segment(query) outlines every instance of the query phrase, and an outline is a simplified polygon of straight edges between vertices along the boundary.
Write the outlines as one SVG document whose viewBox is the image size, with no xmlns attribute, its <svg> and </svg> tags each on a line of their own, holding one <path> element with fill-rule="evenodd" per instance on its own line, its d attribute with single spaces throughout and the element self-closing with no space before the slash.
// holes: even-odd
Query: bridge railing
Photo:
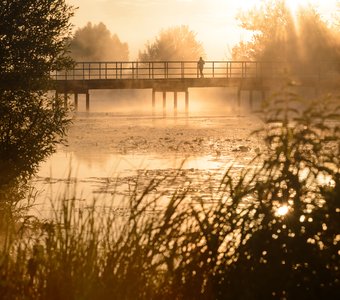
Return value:
<svg viewBox="0 0 340 300">
<path fill-rule="evenodd" d="M 142 62 L 136 61 L 128 62 L 124 61 L 122 62 L 77 62 L 73 69 L 60 71 L 51 73 L 52 78 L 56 80 L 97 80 L 120 79 L 173 79 L 198 78 L 200 76 L 196 61 L 154 61 Z M 236 61 L 206 61 L 204 67 L 203 73 L 205 78 L 258 78 L 266 76 L 270 77 L 281 76 L 285 71 L 284 63 L 276 62 Z"/>
<path fill-rule="evenodd" d="M 151 80 L 162 79 L 183 79 L 196 78 L 200 77 L 196 61 L 149 61 L 145 62 L 135 61 L 123 61 L 119 62 L 77 62 L 73 69 L 65 70 L 51 73 L 51 77 L 55 80 L 91 80 L 128 79 L 132 80 L 137 79 Z M 288 74 L 293 74 L 300 75 L 300 77 L 327 78 L 331 77 L 339 73 L 340 68 L 339 64 L 329 63 L 321 63 L 309 66 L 308 68 L 282 62 L 238 61 L 206 61 L 204 67 L 204 78 L 233 78 L 237 79 L 248 78 L 280 78 L 284 77 Z M 289 69 L 294 65 L 294 70 Z"/>
</svg>

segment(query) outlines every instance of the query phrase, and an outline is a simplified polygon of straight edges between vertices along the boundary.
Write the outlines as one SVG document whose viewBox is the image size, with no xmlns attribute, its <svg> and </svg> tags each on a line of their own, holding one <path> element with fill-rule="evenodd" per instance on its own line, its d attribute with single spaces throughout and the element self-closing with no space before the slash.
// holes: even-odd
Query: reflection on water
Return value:
<svg viewBox="0 0 340 300">
<path fill-rule="evenodd" d="M 152 178 L 163 177 L 167 178 L 162 184 L 163 191 L 168 189 L 168 194 L 182 186 L 190 184 L 189 192 L 193 197 L 197 196 L 210 198 L 213 190 L 219 183 L 227 168 L 232 165 L 235 170 L 243 168 L 254 155 L 258 145 L 257 141 L 249 138 L 249 134 L 254 128 L 252 120 L 246 118 L 224 117 L 213 118 L 201 117 L 173 120 L 164 120 L 141 117 L 124 117 L 105 114 L 91 114 L 87 116 L 83 114 L 77 117 L 71 130 L 68 147 L 64 147 L 42 164 L 39 172 L 34 180 L 34 184 L 39 192 L 37 200 L 36 213 L 43 215 L 50 210 L 51 203 L 67 191 L 73 196 L 84 201 L 90 201 L 94 198 L 98 198 L 102 204 L 114 198 L 128 196 L 130 188 L 138 182 L 138 186 L 142 190 Z"/>
<path fill-rule="evenodd" d="M 72 152 L 58 152 L 52 156 L 48 161 L 41 166 L 38 177 L 64 178 L 73 177 L 80 179 L 91 177 L 114 177 L 118 175 L 130 175 L 140 169 L 156 170 L 157 169 L 167 169 L 171 168 L 176 169 L 180 167 L 187 169 L 189 168 L 202 169 L 218 169 L 224 166 L 227 162 L 222 159 L 218 159 L 212 156 L 193 156 L 188 158 L 171 155 L 163 156 L 159 155 L 137 154 L 125 154 L 127 155 L 115 154 L 88 153 L 87 160 L 80 159 Z"/>
</svg>

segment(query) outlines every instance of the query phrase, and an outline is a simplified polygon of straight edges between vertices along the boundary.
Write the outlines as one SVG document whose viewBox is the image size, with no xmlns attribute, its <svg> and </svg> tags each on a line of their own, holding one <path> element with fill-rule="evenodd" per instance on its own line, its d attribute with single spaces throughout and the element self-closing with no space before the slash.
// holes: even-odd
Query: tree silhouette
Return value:
<svg viewBox="0 0 340 300">
<path fill-rule="evenodd" d="M 113 61 L 117 60 L 121 61 L 125 61 L 129 59 L 129 52 L 127 43 L 122 43 L 119 38 L 116 34 L 112 35 L 111 33 L 103 23 L 99 23 L 98 25 L 93 25 L 89 22 L 87 25 L 82 28 L 79 28 L 75 33 L 70 45 L 71 57 L 79 61 Z"/>
<path fill-rule="evenodd" d="M 158 36 L 153 43 L 147 43 L 145 51 L 139 52 L 139 59 L 142 61 L 148 61 L 152 60 L 156 61 L 173 60 L 196 60 L 199 56 L 205 57 L 205 52 L 202 44 L 196 38 L 196 34 L 190 30 L 188 26 L 182 25 L 183 26 L 172 27 L 168 29 L 161 31 Z"/>
<path fill-rule="evenodd" d="M 4 192 L 4 187 L 17 179 L 23 182 L 37 169 L 39 163 L 55 151 L 56 144 L 62 141 L 69 121 L 66 109 L 61 104 L 61 100 L 46 93 L 53 88 L 50 81 L 50 72 L 68 66 L 70 62 L 67 56 L 67 42 L 71 33 L 69 20 L 73 13 L 73 8 L 66 4 L 64 0 L 44 0 L 40 1 L 30 0 L 6 0 L 0 2 L 0 54 L 1 58 L 0 65 L 0 190 Z"/>
</svg>

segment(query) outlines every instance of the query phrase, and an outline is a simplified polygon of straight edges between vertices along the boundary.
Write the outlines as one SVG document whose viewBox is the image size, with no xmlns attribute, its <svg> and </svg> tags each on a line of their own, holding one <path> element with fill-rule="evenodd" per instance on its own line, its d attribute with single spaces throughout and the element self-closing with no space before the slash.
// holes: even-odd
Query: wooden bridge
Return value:
<svg viewBox="0 0 340 300">
<path fill-rule="evenodd" d="M 205 77 L 200 77 L 196 61 L 149 61 L 147 62 L 77 62 L 72 69 L 50 73 L 54 81 L 56 92 L 64 94 L 66 100 L 69 93 L 74 94 L 75 107 L 78 108 L 78 94 L 86 94 L 86 110 L 90 109 L 90 97 L 89 90 L 96 89 L 152 89 L 152 107 L 155 108 L 155 95 L 157 91 L 163 93 L 163 110 L 166 106 L 166 92 L 174 92 L 174 110 L 177 111 L 177 92 L 184 92 L 186 112 L 188 112 L 189 102 L 189 88 L 218 87 L 237 87 L 237 99 L 240 104 L 241 91 L 249 91 L 249 102 L 252 103 L 253 91 L 260 91 L 264 97 L 265 91 L 274 85 L 282 84 L 283 80 L 297 80 L 303 86 L 318 87 L 325 84 L 338 86 L 339 80 L 339 66 L 327 63 L 316 64 L 307 68 L 295 66 L 293 71 L 290 66 L 295 65 L 282 62 L 234 61 L 206 61 L 203 73 Z"/>
</svg>

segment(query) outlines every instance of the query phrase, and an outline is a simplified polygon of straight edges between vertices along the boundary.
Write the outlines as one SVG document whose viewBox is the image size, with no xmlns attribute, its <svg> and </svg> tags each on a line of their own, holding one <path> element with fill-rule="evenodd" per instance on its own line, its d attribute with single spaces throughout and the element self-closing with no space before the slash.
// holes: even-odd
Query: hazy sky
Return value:
<svg viewBox="0 0 340 300">
<path fill-rule="evenodd" d="M 161 30 L 172 26 L 183 25 L 188 25 L 191 30 L 197 33 L 197 39 L 202 42 L 206 51 L 208 60 L 220 60 L 229 58 L 231 48 L 238 42 L 249 37 L 248 33 L 241 30 L 238 26 L 235 16 L 240 10 L 245 10 L 261 3 L 261 0 L 67 0 L 67 2 L 79 8 L 76 12 L 75 16 L 72 20 L 76 27 L 82 27 L 88 22 L 96 23 L 103 22 L 112 33 L 116 33 L 122 41 L 129 43 L 130 57 L 131 61 L 137 59 L 138 51 L 144 49 L 144 45 L 148 41 L 152 42 Z M 337 0 L 322 0 L 318 1 L 312 0 L 286 0 L 293 10 L 300 4 L 304 5 L 309 2 L 316 5 L 321 13 L 328 19 L 335 10 Z"/>
</svg>

